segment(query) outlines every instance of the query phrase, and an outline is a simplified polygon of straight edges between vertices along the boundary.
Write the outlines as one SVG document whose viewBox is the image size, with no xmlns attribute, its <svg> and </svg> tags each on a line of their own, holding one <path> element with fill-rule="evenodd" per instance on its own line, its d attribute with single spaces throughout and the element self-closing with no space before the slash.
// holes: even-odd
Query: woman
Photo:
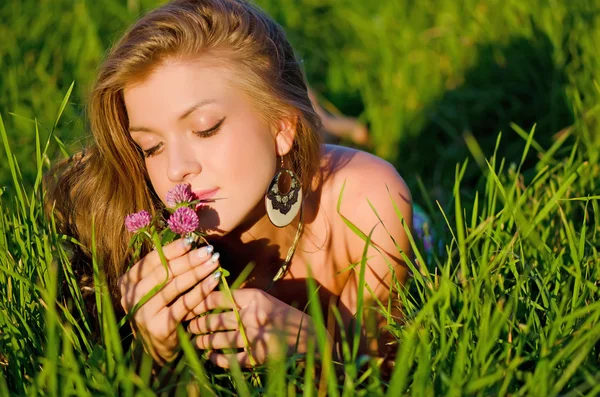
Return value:
<svg viewBox="0 0 600 397">
<path fill-rule="evenodd" d="M 207 234 L 210 245 L 192 249 L 193 239 L 183 238 L 163 247 L 170 270 L 169 281 L 162 290 L 139 308 L 131 320 L 136 335 L 160 365 L 174 360 L 179 352 L 176 327 L 185 322 L 197 348 L 209 351 L 209 359 L 224 368 L 236 359 L 242 366 L 264 363 L 268 357 L 297 349 L 301 353 L 315 333 L 314 321 L 304 312 L 307 302 L 306 280 L 311 276 L 318 286 L 321 304 L 330 319 L 333 305 L 339 310 L 345 328 L 350 331 L 353 317 L 357 314 L 357 297 L 361 288 L 368 304 L 365 311 L 373 313 L 377 331 L 386 320 L 375 310 L 366 310 L 378 300 L 387 303 L 395 295 L 390 286 L 393 278 L 403 283 L 408 276 L 402 257 L 411 251 L 405 231 L 393 203 L 409 226 L 412 218 L 411 193 L 392 165 L 368 153 L 319 143 L 319 118 L 312 106 L 299 63 L 280 26 L 259 9 L 243 0 L 177 0 L 155 10 L 139 20 L 112 49 L 99 73 L 88 105 L 93 144 L 58 174 L 51 196 L 64 231 L 76 236 L 84 247 L 74 265 L 84 285 L 91 274 L 87 259 L 92 245 L 91 225 L 95 225 L 97 255 L 103 264 L 114 298 L 127 313 L 149 291 L 164 280 L 165 273 L 156 251 L 148 246 L 141 260 L 126 270 L 132 255 L 127 251 L 129 237 L 121 221 L 128 214 L 145 208 L 159 214 L 165 207 L 167 192 L 176 185 L 189 184 L 202 203 L 199 230 Z M 232 292 L 250 343 L 251 357 L 245 349 L 233 311 L 211 313 L 213 309 L 231 309 L 231 301 L 216 289 L 219 265 L 238 275 L 250 261 L 255 265 L 243 287 Z M 358 271 L 347 270 L 350 264 L 361 262 L 366 242 L 347 226 L 342 215 L 368 235 L 372 231 L 364 285 L 358 285 Z M 389 336 L 361 329 L 360 353 L 386 355 L 384 343 Z M 340 330 L 327 330 L 339 354 Z M 225 354 L 222 349 L 243 349 L 234 354 Z M 337 204 L 343 187 L 343 197 L 338 215 Z M 278 178 L 290 187 L 278 189 Z M 285 352 L 281 351 L 279 342 L 283 339 Z"/>
</svg>

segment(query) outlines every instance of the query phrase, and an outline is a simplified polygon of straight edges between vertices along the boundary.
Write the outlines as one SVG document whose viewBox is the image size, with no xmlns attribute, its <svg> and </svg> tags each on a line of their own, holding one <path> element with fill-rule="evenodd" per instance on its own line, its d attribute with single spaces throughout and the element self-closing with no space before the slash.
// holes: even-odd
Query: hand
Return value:
<svg viewBox="0 0 600 397">
<path fill-rule="evenodd" d="M 132 327 L 135 336 L 137 330 L 142 337 L 145 348 L 159 364 L 163 365 L 177 357 L 179 343 L 176 330 L 183 318 L 207 296 L 218 284 L 220 274 L 210 275 L 219 266 L 217 254 L 212 255 L 212 247 L 208 246 L 191 250 L 191 240 L 183 238 L 164 246 L 163 251 L 168 263 L 168 275 L 155 249 L 138 262 L 118 280 L 121 296 L 121 304 L 127 314 L 149 291 L 167 280 L 162 289 L 140 307 L 132 317 Z"/>
<path fill-rule="evenodd" d="M 308 315 L 258 289 L 240 289 L 231 291 L 238 308 L 242 324 L 249 342 L 251 354 L 256 364 L 262 364 L 270 357 L 290 354 L 295 352 L 302 353 L 306 352 L 308 338 L 313 337 L 313 322 Z M 238 322 L 233 311 L 209 314 L 192 319 L 188 327 L 188 331 L 194 334 L 199 334 L 196 338 L 196 347 L 206 350 L 237 349 L 244 348 L 243 352 L 232 354 L 224 354 L 210 351 L 208 357 L 214 364 L 228 369 L 230 360 L 236 360 L 242 367 L 250 367 L 252 364 L 241 333 L 238 326 Z M 233 303 L 225 291 L 214 291 L 188 314 L 188 319 L 215 309 L 233 309 Z"/>
</svg>

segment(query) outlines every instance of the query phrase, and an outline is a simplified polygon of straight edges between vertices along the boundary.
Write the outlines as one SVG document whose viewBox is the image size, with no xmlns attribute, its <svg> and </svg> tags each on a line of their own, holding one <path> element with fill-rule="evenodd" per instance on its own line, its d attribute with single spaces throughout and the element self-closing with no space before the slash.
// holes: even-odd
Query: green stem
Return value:
<svg viewBox="0 0 600 397">
<path fill-rule="evenodd" d="M 227 295 L 232 302 L 233 311 L 234 311 L 239 328 L 247 350 L 249 353 L 250 362 L 252 366 L 257 365 L 251 353 L 251 347 L 244 328 L 242 323 L 240 314 L 226 279 L 224 276 L 220 276 L 222 281 Z"/>
<path fill-rule="evenodd" d="M 119 329 L 128 321 L 133 317 L 139 308 L 143 305 L 165 286 L 168 280 L 169 275 L 168 272 L 168 264 L 162 248 L 162 244 L 159 237 L 157 232 L 155 226 L 151 226 L 150 232 L 152 240 L 158 253 L 162 264 L 165 269 L 165 279 L 162 283 L 157 285 L 147 292 L 137 304 L 123 317 L 119 323 Z"/>
<path fill-rule="evenodd" d="M 249 341 L 242 323 L 240 314 L 233 296 L 226 279 L 222 274 L 221 279 L 223 283 L 224 289 L 227 295 L 231 301 L 233 310 L 234 311 L 240 332 L 244 341 L 245 347 L 248 353 L 251 366 L 254 368 L 257 364 L 253 357 Z M 256 376 L 257 383 L 262 389 L 262 385 L 258 376 Z"/>
</svg>

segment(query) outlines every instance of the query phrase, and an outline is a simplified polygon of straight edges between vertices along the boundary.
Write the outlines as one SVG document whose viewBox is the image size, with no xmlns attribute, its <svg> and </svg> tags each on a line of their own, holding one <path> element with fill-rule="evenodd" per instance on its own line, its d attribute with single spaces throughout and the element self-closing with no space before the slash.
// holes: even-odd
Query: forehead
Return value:
<svg viewBox="0 0 600 397">
<path fill-rule="evenodd" d="M 133 82 L 125 86 L 123 94 L 126 108 L 130 119 L 156 114 L 167 114 L 179 111 L 193 102 L 208 100 L 225 103 L 229 103 L 243 95 L 240 89 L 233 84 L 235 77 L 230 68 L 206 61 L 196 60 L 170 60 L 159 65 L 141 80 Z"/>
</svg>

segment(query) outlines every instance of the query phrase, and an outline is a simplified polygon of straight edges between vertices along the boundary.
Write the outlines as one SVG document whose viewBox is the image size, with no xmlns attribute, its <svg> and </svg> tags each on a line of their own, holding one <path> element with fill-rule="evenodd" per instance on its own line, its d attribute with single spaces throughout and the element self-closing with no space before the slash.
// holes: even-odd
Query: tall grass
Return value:
<svg viewBox="0 0 600 397">
<path fill-rule="evenodd" d="M 416 259 L 406 258 L 413 275 L 406 288 L 395 287 L 394 297 L 403 305 L 404 324 L 389 318 L 391 301 L 376 306 L 388 315 L 388 328 L 396 337 L 397 358 L 390 379 L 381 376 L 378 360 L 357 357 L 351 336 L 344 347 L 343 374 L 338 380 L 322 333 L 302 362 L 292 356 L 258 369 L 260 383 L 248 372 L 235 367 L 228 371 L 209 365 L 189 343 L 182 342 L 183 358 L 168 372 L 152 375 L 152 362 L 135 344 L 123 343 L 102 277 L 101 264 L 94 262 L 101 334 L 98 340 L 73 277 L 63 242 L 70 237 L 57 234 L 52 217 L 43 213 L 41 177 L 52 159 L 76 150 L 84 131 L 82 119 L 84 95 L 105 49 L 137 14 L 156 5 L 157 1 L 19 1 L 0 4 L 0 38 L 0 134 L 4 154 L 0 169 L 0 395 L 122 395 L 187 394 L 189 384 L 199 383 L 201 395 L 439 395 L 600 395 L 600 249 L 598 87 L 599 62 L 595 45 L 600 40 L 599 9 L 595 2 L 528 1 L 388 2 L 262 0 L 258 2 L 283 24 L 304 60 L 310 82 L 336 106 L 369 122 L 376 152 L 396 164 L 411 186 L 415 198 L 429 210 L 437 237 L 434 253 L 425 253 L 419 239 L 410 237 Z M 307 309 L 320 325 L 325 325 L 315 298 Z M 362 272 L 364 260 L 351 270 Z M 369 231 L 361 231 L 367 245 Z"/>
<path fill-rule="evenodd" d="M 125 350 L 99 265 L 94 261 L 97 290 L 96 298 L 101 327 L 100 340 L 96 343 L 77 288 L 70 288 L 71 307 L 58 297 L 60 283 L 74 284 L 67 256 L 53 222 L 42 213 L 43 190 L 24 187 L 17 162 L 9 162 L 16 195 L 2 198 L 0 224 L 0 344 L 3 393 L 59 395 L 186 393 L 190 384 L 197 382 L 205 393 L 224 395 L 253 395 L 265 392 L 280 395 L 310 394 L 347 395 L 465 395 L 596 395 L 599 391 L 600 304 L 598 282 L 600 274 L 598 199 L 597 189 L 600 167 L 587 161 L 581 144 L 570 147 L 570 155 L 560 162 L 543 155 L 533 176 L 525 178 L 520 165 L 510 168 L 496 153 L 486 162 L 487 168 L 482 174 L 483 192 L 477 193 L 470 212 L 466 212 L 460 190 L 466 163 L 456 167 L 454 202 L 450 212 L 440 207 L 449 235 L 442 251 L 425 261 L 421 244 L 410 237 L 417 260 L 406 259 L 414 274 L 406 289 L 396 286 L 395 294 L 401 303 L 407 320 L 402 325 L 389 318 L 388 327 L 397 338 L 398 356 L 389 383 L 381 377 L 378 360 L 356 357 L 354 340 L 346 341 L 343 365 L 345 376 L 337 380 L 323 333 L 300 365 L 293 357 L 257 370 L 264 382 L 254 383 L 250 374 L 235 368 L 224 372 L 208 365 L 188 343 L 183 342 L 184 357 L 172 371 L 170 383 L 165 383 L 166 373 L 152 377 L 150 358 Z M 14 158 L 1 118 L 0 133 L 7 157 Z M 322 329 L 326 326 L 314 299 L 309 310 Z M 534 129 L 524 143 L 523 160 L 533 145 Z M 48 146 L 37 142 L 38 162 Z M 363 273 L 365 259 L 354 270 Z M 382 302 L 383 309 L 392 302 Z"/>
</svg>

